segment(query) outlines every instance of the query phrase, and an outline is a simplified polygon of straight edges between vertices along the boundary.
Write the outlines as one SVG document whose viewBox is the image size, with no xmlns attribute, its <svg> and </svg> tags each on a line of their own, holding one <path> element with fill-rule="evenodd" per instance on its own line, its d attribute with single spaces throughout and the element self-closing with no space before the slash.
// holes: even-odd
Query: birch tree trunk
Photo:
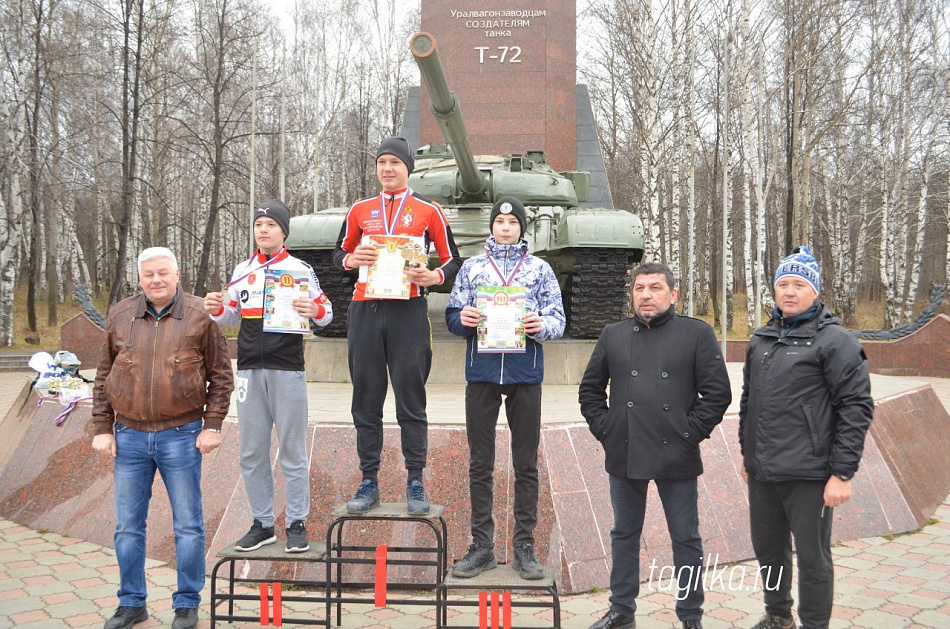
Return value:
<svg viewBox="0 0 950 629">
<path fill-rule="evenodd" d="M 905 322 L 913 319 L 913 306 L 915 302 L 920 276 L 923 253 L 923 245 L 926 233 L 928 218 L 927 205 L 930 180 L 930 174 L 928 169 L 930 161 L 926 155 L 922 165 L 922 180 L 919 191 L 916 215 L 916 230 L 911 247 L 909 275 L 907 294 L 903 316 Z"/>
<path fill-rule="evenodd" d="M 59 268 L 63 261 L 60 257 L 60 219 L 62 205 L 60 155 L 59 118 L 60 91 L 58 78 L 53 78 L 51 88 L 51 113 L 50 180 L 49 189 L 50 197 L 47 209 L 48 220 L 46 255 L 48 316 L 47 323 L 49 327 L 55 327 L 58 322 L 58 304 L 61 298 Z"/>
<path fill-rule="evenodd" d="M 0 99 L 0 117 L 4 131 L 0 137 L 0 156 L 6 168 L 5 176 L 6 194 L 0 194 L 0 214 L 3 218 L 0 222 L 0 344 L 7 347 L 14 345 L 14 293 L 19 271 L 22 233 L 26 210 L 21 182 L 26 175 L 22 167 L 28 162 L 27 151 L 25 105 L 27 100 L 26 87 L 22 82 L 23 72 L 13 72 L 10 88 L 11 101 L 6 98 Z M 12 68 L 22 70 L 29 67 L 24 52 L 27 48 L 23 46 L 14 46 L 16 56 L 8 60 Z"/>
<path fill-rule="evenodd" d="M 121 128 L 122 142 L 120 219 L 118 225 L 118 247 L 116 263 L 109 298 L 109 306 L 116 304 L 124 295 L 128 279 L 129 238 L 135 207 L 135 181 L 138 165 L 141 81 L 142 56 L 145 32 L 144 0 L 121 0 L 122 9 L 123 43 L 122 53 Z"/>
<path fill-rule="evenodd" d="M 752 78 L 756 73 L 752 66 L 755 53 L 750 36 L 750 9 L 748 0 L 742 0 L 740 20 L 741 45 L 737 47 L 738 57 L 737 69 L 740 77 L 737 99 L 740 104 L 740 121 L 742 137 L 741 151 L 744 176 L 742 197 L 744 221 L 745 275 L 747 302 L 747 330 L 750 335 L 759 326 L 761 306 L 761 293 L 759 245 L 757 236 L 763 232 L 765 225 L 758 220 L 763 204 L 761 185 L 762 180 L 759 157 L 760 148 L 755 131 L 758 127 L 753 107 L 753 101 L 759 85 Z M 756 213 L 751 211 L 751 191 L 755 190 Z"/>
</svg>

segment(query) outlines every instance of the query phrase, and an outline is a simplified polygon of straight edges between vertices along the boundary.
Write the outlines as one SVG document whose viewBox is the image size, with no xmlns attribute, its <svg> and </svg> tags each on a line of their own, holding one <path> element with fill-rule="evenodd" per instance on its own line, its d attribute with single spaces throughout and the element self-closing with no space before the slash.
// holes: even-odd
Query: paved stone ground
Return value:
<svg viewBox="0 0 950 629">
<path fill-rule="evenodd" d="M 919 532 L 893 537 L 875 537 L 843 543 L 834 549 L 836 569 L 835 609 L 831 629 L 945 629 L 950 626 L 950 495 L 927 525 Z M 58 629 L 64 627 L 100 627 L 115 609 L 118 574 L 113 551 L 85 541 L 30 529 L 0 518 L 0 628 Z M 710 584 L 706 597 L 704 625 L 707 629 L 747 628 L 754 624 L 762 611 L 761 594 L 754 579 L 755 564 L 746 562 L 733 565 Z M 410 629 L 435 626 L 434 608 L 400 605 L 394 596 L 389 607 L 377 609 L 369 605 L 347 605 L 341 627 L 373 629 Z M 644 629 L 677 628 L 668 578 L 642 584 L 637 626 Z M 146 566 L 150 593 L 150 619 L 136 628 L 171 626 L 171 593 L 175 588 L 176 572 L 164 563 L 150 560 Z M 587 629 L 607 608 L 608 592 L 594 592 L 561 598 L 561 618 L 564 629 Z M 516 607 L 513 624 L 519 626 L 550 626 L 551 612 Z M 0 410 L 9 407 L 5 392 L 18 389 L 24 374 L 0 375 Z M 305 614 L 323 618 L 323 605 L 285 604 L 284 616 Z M 473 608 L 455 609 L 449 611 L 449 623 L 479 625 Z M 950 379 L 929 379 L 946 406 L 950 406 Z M 199 628 L 210 627 L 207 586 Z M 239 629 L 262 626 L 256 622 L 219 625 Z M 244 603 L 250 615 L 259 613 L 259 605 Z"/>
<path fill-rule="evenodd" d="M 836 568 L 835 609 L 831 629 L 944 629 L 950 626 L 950 499 L 939 508 L 932 523 L 918 532 L 889 539 L 878 537 L 844 543 L 834 549 Z M 0 627 L 51 629 L 63 627 L 99 627 L 114 611 L 118 575 L 113 551 L 84 541 L 23 527 L 6 520 L 0 520 Z M 761 596 L 754 580 L 755 564 L 747 562 L 730 566 L 717 580 L 709 579 L 704 622 L 706 629 L 745 628 L 752 626 L 761 612 Z M 377 609 L 369 605 L 345 606 L 341 627 L 373 629 L 411 629 L 434 626 L 434 610 L 425 606 L 402 606 L 394 596 L 389 607 Z M 150 620 L 135 627 L 168 627 L 172 621 L 171 596 L 176 580 L 175 570 L 160 562 L 148 561 L 147 572 L 150 594 Z M 642 629 L 677 627 L 668 579 L 643 584 L 637 625 Z M 561 597 L 561 618 L 564 629 L 585 629 L 601 615 L 607 606 L 608 592 Z M 514 608 L 514 624 L 521 626 L 550 626 L 552 612 Z M 293 603 L 284 605 L 284 616 L 305 615 L 323 616 L 323 606 Z M 476 613 L 471 607 L 450 609 L 448 623 L 478 625 Z M 249 615 L 259 614 L 259 604 L 242 603 Z M 262 626 L 258 623 L 238 622 L 228 626 L 242 629 Z M 207 603 L 199 627 L 209 627 Z M 514 600 L 538 600 L 516 594 Z M 245 593 L 255 595 L 256 589 L 244 588 Z"/>
</svg>

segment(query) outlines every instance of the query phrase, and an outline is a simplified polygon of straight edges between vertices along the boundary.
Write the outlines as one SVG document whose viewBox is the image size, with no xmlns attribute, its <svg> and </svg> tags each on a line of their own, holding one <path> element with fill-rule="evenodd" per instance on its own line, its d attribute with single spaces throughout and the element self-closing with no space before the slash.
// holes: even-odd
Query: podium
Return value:
<svg viewBox="0 0 950 629">
<path fill-rule="evenodd" d="M 485 627 L 513 629 L 511 608 L 552 609 L 554 629 L 560 629 L 560 604 L 553 570 L 545 567 L 543 579 L 525 580 L 509 566 L 503 565 L 468 579 L 451 576 L 447 564 L 447 526 L 442 505 L 432 505 L 427 515 L 409 515 L 406 503 L 382 503 L 379 507 L 360 514 L 348 513 L 343 505 L 332 512 L 333 519 L 327 529 L 326 544 L 311 542 L 311 549 L 304 553 L 286 553 L 281 542 L 247 552 L 236 551 L 232 546 L 221 551 L 211 573 L 211 628 L 220 621 L 260 622 L 262 626 L 284 624 L 331 626 L 334 606 L 336 613 L 335 625 L 341 626 L 343 604 L 387 606 L 389 591 L 431 592 L 431 598 L 400 599 L 394 604 L 427 606 L 435 609 L 436 629 L 448 628 L 448 609 L 459 607 L 479 607 L 479 625 L 450 625 L 454 629 L 479 629 Z M 350 543 L 343 533 L 357 525 L 364 531 L 395 522 L 421 527 L 428 542 L 422 545 L 401 545 Z M 297 562 L 324 563 L 326 576 L 323 581 L 289 578 L 261 584 L 261 578 L 247 578 L 247 570 L 237 568 L 243 562 L 293 563 Z M 389 568 L 401 566 L 431 568 L 432 580 L 407 579 L 390 580 Z M 283 604 L 287 602 L 309 603 L 323 611 L 322 617 L 283 616 Z M 352 576 L 357 566 L 371 567 L 374 575 L 372 581 Z M 241 584 L 259 584 L 259 593 L 237 593 L 234 586 Z M 511 592 L 527 592 L 540 600 L 512 600 Z M 451 591 L 477 593 L 474 597 L 449 600 Z M 259 605 L 260 613 L 252 614 L 248 609 Z M 285 596 L 283 585 L 289 586 Z M 237 608 L 238 601 L 246 603 Z"/>
<path fill-rule="evenodd" d="M 311 542 L 309 550 L 303 553 L 286 553 L 282 542 L 278 542 L 250 551 L 237 551 L 230 545 L 217 554 L 219 559 L 211 571 L 211 609 L 210 622 L 213 629 L 219 621 L 232 622 L 239 621 L 260 622 L 262 626 L 286 624 L 329 626 L 329 614 L 326 605 L 328 590 L 327 582 L 292 579 L 279 579 L 266 584 L 276 583 L 293 586 L 286 595 L 275 588 L 273 598 L 264 589 L 265 584 L 258 579 L 252 579 L 237 575 L 236 563 L 245 562 L 270 562 L 275 563 L 298 562 L 326 562 L 326 546 L 322 543 Z M 283 602 L 305 602 L 320 606 L 325 612 L 323 618 L 303 618 L 283 616 L 282 606 Z M 253 615 L 248 611 L 235 610 L 235 601 L 256 601 L 262 612 Z M 260 584 L 262 592 L 255 594 L 235 594 L 235 584 Z M 226 588 L 219 592 L 219 572 L 226 567 Z M 226 604 L 226 611 L 218 610 Z"/>
<path fill-rule="evenodd" d="M 504 629 L 515 629 L 519 627 L 511 623 L 511 607 L 528 608 L 551 609 L 553 614 L 553 628 L 560 629 L 560 606 L 556 583 L 551 569 L 546 567 L 542 579 L 527 580 L 520 577 L 519 573 L 507 565 L 498 565 L 496 568 L 484 571 L 472 578 L 460 578 L 447 573 L 438 588 L 439 592 L 438 598 L 441 609 L 436 615 L 438 629 L 449 626 L 447 620 L 447 611 L 449 607 L 480 607 L 480 618 L 485 619 L 489 614 L 492 620 L 479 625 L 450 625 L 454 629 L 480 629 L 480 627 L 504 627 Z M 495 595 L 489 602 L 487 594 L 511 593 L 516 591 L 537 594 L 543 599 L 549 596 L 550 600 L 531 601 L 515 600 L 505 597 L 501 600 Z M 448 600 L 450 590 L 476 590 L 479 594 L 478 600 Z M 537 623 L 529 626 L 537 628 Z"/>
<path fill-rule="evenodd" d="M 447 557 L 447 525 L 443 516 L 444 506 L 432 504 L 427 515 L 409 515 L 406 503 L 382 503 L 376 508 L 360 514 L 348 513 L 344 507 L 337 508 L 332 514 L 335 518 L 328 527 L 326 546 L 328 550 L 326 565 L 327 575 L 327 618 L 331 617 L 331 607 L 336 604 L 336 625 L 342 624 L 342 603 L 385 605 L 386 593 L 390 590 L 432 590 L 433 600 L 400 600 L 399 604 L 435 606 L 438 612 L 438 588 L 446 571 Z M 370 526 L 397 521 L 419 525 L 431 534 L 432 546 L 386 546 L 380 558 L 381 546 L 343 544 L 343 533 L 348 525 L 354 523 Z M 434 568 L 435 577 L 432 582 L 390 582 L 386 573 L 389 566 L 426 566 Z M 354 565 L 373 565 L 376 569 L 376 578 L 372 581 L 348 581 L 343 568 Z M 372 590 L 375 594 L 371 597 L 344 594 L 343 589 Z"/>
</svg>

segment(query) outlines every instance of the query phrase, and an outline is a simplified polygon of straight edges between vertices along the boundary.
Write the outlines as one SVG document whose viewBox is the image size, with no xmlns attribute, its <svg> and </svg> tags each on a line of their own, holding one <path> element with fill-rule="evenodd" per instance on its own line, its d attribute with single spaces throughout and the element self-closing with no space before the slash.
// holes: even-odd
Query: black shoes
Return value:
<svg viewBox="0 0 950 629">
<path fill-rule="evenodd" d="M 139 607 L 123 606 L 119 606 L 113 616 L 104 624 L 104 629 L 126 629 L 130 628 L 135 624 L 148 620 L 148 613 L 145 605 Z"/>
<path fill-rule="evenodd" d="M 497 567 L 497 562 L 492 548 L 483 548 L 473 544 L 468 547 L 468 553 L 460 560 L 453 565 L 452 570 L 452 575 L 456 577 L 467 578 L 472 578 L 484 571 L 493 569 Z"/>
<path fill-rule="evenodd" d="M 260 521 L 255 519 L 249 532 L 234 545 L 234 550 L 245 552 L 255 550 L 265 545 L 275 543 L 277 539 L 274 533 L 274 527 L 263 527 Z"/>
<path fill-rule="evenodd" d="M 413 480 L 407 484 L 407 506 L 408 514 L 416 516 L 429 514 L 430 509 L 430 505 L 427 499 L 425 489 L 423 483 L 418 480 Z"/>
<path fill-rule="evenodd" d="M 633 615 L 627 615 L 612 611 L 608 611 L 599 621 L 591 625 L 589 629 L 635 629 L 636 625 L 635 619 Z"/>
<path fill-rule="evenodd" d="M 526 542 L 514 546 L 513 551 L 513 555 L 512 568 L 517 571 L 522 579 L 531 580 L 541 579 L 544 575 L 543 568 L 539 561 L 535 558 L 533 546 L 530 542 Z"/>
<path fill-rule="evenodd" d="M 365 513 L 379 506 L 380 502 L 379 497 L 379 487 L 377 482 L 371 479 L 363 479 L 357 490 L 353 499 L 346 504 L 346 508 L 347 512 L 352 514 Z"/>
<path fill-rule="evenodd" d="M 686 620 L 682 621 L 682 629 L 702 629 L 702 624 L 700 620 L 695 619 Z"/>
<path fill-rule="evenodd" d="M 767 613 L 750 629 L 795 629 L 796 625 L 792 617 L 782 617 Z"/>
<path fill-rule="evenodd" d="M 300 553 L 308 551 L 310 547 L 308 541 L 306 527 L 303 521 L 298 520 L 293 522 L 290 527 L 286 529 L 287 538 L 287 542 L 285 551 L 289 553 Z"/>
<path fill-rule="evenodd" d="M 198 617 L 198 612 L 197 608 L 178 608 L 174 610 L 175 612 L 175 617 L 172 625 L 172 629 L 194 629 L 197 627 Z"/>
</svg>

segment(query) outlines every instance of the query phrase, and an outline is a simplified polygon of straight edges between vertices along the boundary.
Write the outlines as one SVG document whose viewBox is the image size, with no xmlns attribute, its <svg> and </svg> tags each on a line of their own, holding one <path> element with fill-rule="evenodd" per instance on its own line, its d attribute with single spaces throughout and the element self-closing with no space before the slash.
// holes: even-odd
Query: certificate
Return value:
<svg viewBox="0 0 950 629">
<path fill-rule="evenodd" d="M 300 297 L 309 298 L 309 273 L 305 270 L 286 271 L 268 267 L 264 271 L 264 293 L 263 332 L 306 334 L 310 333 L 309 321 L 294 310 L 293 305 L 293 300 Z"/>
<path fill-rule="evenodd" d="M 401 299 L 406 300 L 410 298 L 411 283 L 406 272 L 408 268 L 427 264 L 428 259 L 423 238 L 416 236 L 394 236 L 372 235 L 363 237 L 362 243 L 375 247 L 378 255 L 375 263 L 366 267 L 361 267 L 361 280 L 366 282 L 364 294 L 375 299 Z"/>
<path fill-rule="evenodd" d="M 526 288 L 518 286 L 479 286 L 476 290 L 476 306 L 482 314 L 482 319 L 477 328 L 477 351 L 484 353 L 522 353 L 526 351 L 526 340 L 523 321 L 526 305 Z"/>
</svg>

